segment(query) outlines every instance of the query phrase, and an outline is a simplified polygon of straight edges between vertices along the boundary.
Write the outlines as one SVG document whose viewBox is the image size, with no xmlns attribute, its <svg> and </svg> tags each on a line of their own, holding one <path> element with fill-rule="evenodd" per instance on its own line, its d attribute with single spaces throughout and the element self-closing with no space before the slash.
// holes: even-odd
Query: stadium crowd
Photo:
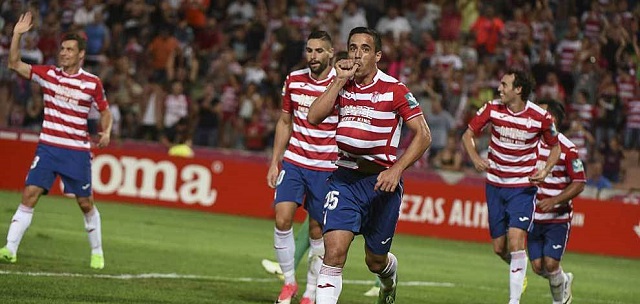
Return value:
<svg viewBox="0 0 640 304">
<path fill-rule="evenodd" d="M 461 149 L 460 138 L 473 114 L 487 101 L 496 98 L 500 76 L 508 67 L 530 70 L 537 84 L 530 100 L 552 99 L 563 103 L 567 114 L 566 124 L 558 127 L 579 147 L 580 156 L 587 166 L 591 185 L 605 188 L 624 181 L 624 156 L 640 148 L 640 4 L 633 0 L 456 0 L 234 0 L 59 0 L 41 1 L 8 0 L 0 2 L 0 128 L 13 127 L 39 131 L 44 117 L 42 95 L 36 84 L 18 77 L 7 69 L 8 48 L 14 24 L 22 12 L 32 11 L 35 27 L 23 37 L 21 52 L 23 61 L 35 64 L 55 64 L 61 36 L 68 31 L 82 31 L 88 39 L 84 68 L 101 77 L 114 115 L 114 138 L 159 141 L 168 147 L 181 142 L 201 146 L 270 152 L 276 122 L 280 115 L 280 96 L 284 78 L 290 71 L 304 66 L 305 41 L 311 30 L 320 29 L 331 33 L 336 51 L 345 50 L 348 32 L 355 26 L 372 26 L 383 35 L 383 59 L 378 63 L 381 69 L 405 83 L 418 99 L 431 129 L 433 142 L 427 156 L 415 166 L 459 171 L 472 167 Z M 90 115 L 90 132 L 96 132 L 99 114 Z M 478 145 L 486 152 L 489 136 L 482 136 Z M 410 143 L 410 135 L 400 145 Z"/>
</svg>

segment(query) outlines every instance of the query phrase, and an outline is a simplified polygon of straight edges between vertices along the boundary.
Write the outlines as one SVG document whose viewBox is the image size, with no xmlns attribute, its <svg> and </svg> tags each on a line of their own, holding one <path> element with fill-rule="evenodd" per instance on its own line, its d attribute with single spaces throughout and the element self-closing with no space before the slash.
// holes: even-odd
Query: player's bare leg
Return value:
<svg viewBox="0 0 640 304">
<path fill-rule="evenodd" d="M 375 254 L 369 250 L 365 244 L 365 251 L 366 255 L 365 260 L 368 267 L 371 272 L 376 273 L 380 281 L 380 288 L 377 303 L 395 303 L 397 281 L 397 266 L 398 264 L 397 259 L 391 252 L 383 255 Z"/>
<path fill-rule="evenodd" d="M 308 259 L 307 282 L 305 291 L 300 303 L 302 304 L 315 303 L 317 281 L 318 275 L 323 262 L 324 254 L 325 256 L 324 244 L 322 236 L 322 229 L 320 223 L 313 219 L 310 219 L 309 224 L 309 238 L 310 248 L 308 256 L 309 260 Z"/>
<path fill-rule="evenodd" d="M 34 209 L 40 197 L 44 193 L 44 189 L 40 187 L 32 185 L 28 185 L 23 189 L 22 200 L 13 217 L 7 234 L 7 243 L 5 247 L 0 250 L 0 261 L 14 263 L 17 261 L 17 253 L 21 240 L 26 232 L 31 223 L 33 215 Z"/>
<path fill-rule="evenodd" d="M 324 234 L 325 252 L 324 260 L 317 281 L 316 304 L 333 304 L 337 303 L 342 287 L 342 270 L 345 264 L 349 247 L 355 235 L 350 231 L 339 230 L 332 230 Z"/>
<path fill-rule="evenodd" d="M 84 223 L 85 229 L 88 235 L 88 239 L 91 247 L 91 258 L 90 267 L 94 269 L 104 269 L 104 256 L 101 238 L 101 217 L 99 212 L 93 201 L 93 197 L 77 197 L 77 202 L 84 215 Z"/>
<path fill-rule="evenodd" d="M 517 228 L 508 228 L 508 239 L 509 251 L 511 256 L 510 269 L 510 304 L 515 304 L 519 303 L 523 288 L 526 276 L 527 264 L 527 257 L 525 249 L 525 240 L 527 235 L 527 231 Z"/>
<path fill-rule="evenodd" d="M 570 288 L 567 288 L 570 283 L 568 281 L 569 276 L 563 270 L 560 266 L 560 262 L 550 257 L 544 257 L 542 258 L 531 261 L 532 269 L 535 273 L 545 278 L 549 281 L 549 285 L 553 301 L 554 304 L 560 304 L 564 303 L 564 299 L 568 297 L 570 293 Z"/>
<path fill-rule="evenodd" d="M 292 226 L 295 213 L 298 205 L 294 202 L 280 202 L 275 205 L 276 221 L 274 235 L 274 246 L 277 258 L 284 276 L 284 284 L 276 303 L 290 303 L 292 298 L 297 294 L 298 287 L 295 276 L 294 258 L 295 250 L 295 244 Z"/>
</svg>

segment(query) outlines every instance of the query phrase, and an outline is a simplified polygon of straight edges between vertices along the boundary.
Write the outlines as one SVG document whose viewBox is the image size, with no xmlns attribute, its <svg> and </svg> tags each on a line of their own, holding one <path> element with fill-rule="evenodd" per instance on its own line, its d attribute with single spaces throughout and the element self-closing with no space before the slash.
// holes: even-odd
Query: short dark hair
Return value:
<svg viewBox="0 0 640 304">
<path fill-rule="evenodd" d="M 320 30 L 317 30 L 310 33 L 307 40 L 315 39 L 319 39 L 325 41 L 327 41 L 331 46 L 332 44 L 332 39 L 328 32 Z"/>
<path fill-rule="evenodd" d="M 554 117 L 556 126 L 558 127 L 562 126 L 564 121 L 565 115 L 565 110 L 563 105 L 559 102 L 555 100 L 551 99 L 542 99 L 538 101 L 538 105 L 542 105 L 546 104 L 547 106 L 547 111 L 551 113 Z"/>
<path fill-rule="evenodd" d="M 376 52 L 382 51 L 382 45 L 381 38 L 379 34 L 376 30 L 370 28 L 364 27 L 356 27 L 351 30 L 348 37 L 348 42 L 350 41 L 351 37 L 355 34 L 365 34 L 369 35 L 373 38 L 375 51 Z"/>
<path fill-rule="evenodd" d="M 513 88 L 521 87 L 521 93 L 520 95 L 521 99 L 526 100 L 531 93 L 532 89 L 535 85 L 535 81 L 530 75 L 530 74 L 523 70 L 517 69 L 509 69 L 506 73 L 506 75 L 514 75 Z"/>
<path fill-rule="evenodd" d="M 87 41 L 86 36 L 83 35 L 78 33 L 68 33 L 63 36 L 62 41 L 66 41 L 73 40 L 77 41 L 78 47 L 80 51 L 84 51 L 86 48 Z"/>
</svg>

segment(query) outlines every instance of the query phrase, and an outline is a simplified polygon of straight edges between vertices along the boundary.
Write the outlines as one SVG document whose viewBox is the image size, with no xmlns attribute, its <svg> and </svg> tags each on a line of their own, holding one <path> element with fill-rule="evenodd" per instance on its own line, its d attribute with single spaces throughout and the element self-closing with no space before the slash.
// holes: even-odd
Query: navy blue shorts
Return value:
<svg viewBox="0 0 640 304">
<path fill-rule="evenodd" d="M 535 207 L 534 201 L 537 190 L 536 186 L 526 187 L 499 187 L 486 183 L 486 194 L 488 209 L 490 234 L 493 239 L 497 238 L 506 234 L 508 228 L 519 228 L 526 231 L 530 231 L 532 226 Z"/>
<path fill-rule="evenodd" d="M 570 223 L 535 223 L 533 229 L 528 235 L 527 244 L 528 248 L 529 260 L 535 260 L 544 257 L 550 257 L 560 262 L 565 251 L 570 231 Z"/>
<path fill-rule="evenodd" d="M 403 184 L 402 179 L 394 192 L 374 191 L 374 187 L 377 182 L 377 174 L 368 175 L 349 169 L 339 168 L 330 176 L 330 191 L 327 195 L 324 207 L 325 217 L 323 223 L 324 232 L 335 230 L 344 230 L 363 235 L 367 246 L 373 253 L 382 255 L 388 253 L 390 249 L 398 220 L 403 191 Z"/>
<path fill-rule="evenodd" d="M 35 155 L 26 179 L 25 185 L 34 185 L 45 189 L 45 195 L 49 190 L 57 175 L 60 176 L 64 186 L 64 193 L 74 194 L 78 197 L 90 197 L 92 192 L 91 181 L 91 156 L 89 151 L 82 151 L 56 147 L 42 144 L 38 144 Z"/>
<path fill-rule="evenodd" d="M 311 218 L 321 223 L 323 218 L 323 206 L 326 195 L 329 189 L 329 183 L 328 179 L 332 172 L 313 170 L 304 168 L 283 160 L 282 169 L 278 178 L 274 202 L 274 205 L 280 202 L 294 202 L 299 205 L 303 205 Z"/>
</svg>

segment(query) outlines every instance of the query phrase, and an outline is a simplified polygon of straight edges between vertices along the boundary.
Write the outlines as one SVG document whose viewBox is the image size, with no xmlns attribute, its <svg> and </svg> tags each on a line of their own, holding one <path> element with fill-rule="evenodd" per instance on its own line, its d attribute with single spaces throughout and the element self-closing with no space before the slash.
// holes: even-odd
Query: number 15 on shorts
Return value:
<svg viewBox="0 0 640 304">
<path fill-rule="evenodd" d="M 326 218 L 327 210 L 333 210 L 337 207 L 339 199 L 338 197 L 339 195 L 339 191 L 330 191 L 326 194 L 325 198 L 325 202 L 324 207 L 325 211 L 324 212 L 324 217 L 323 224 L 326 224 Z"/>
</svg>

